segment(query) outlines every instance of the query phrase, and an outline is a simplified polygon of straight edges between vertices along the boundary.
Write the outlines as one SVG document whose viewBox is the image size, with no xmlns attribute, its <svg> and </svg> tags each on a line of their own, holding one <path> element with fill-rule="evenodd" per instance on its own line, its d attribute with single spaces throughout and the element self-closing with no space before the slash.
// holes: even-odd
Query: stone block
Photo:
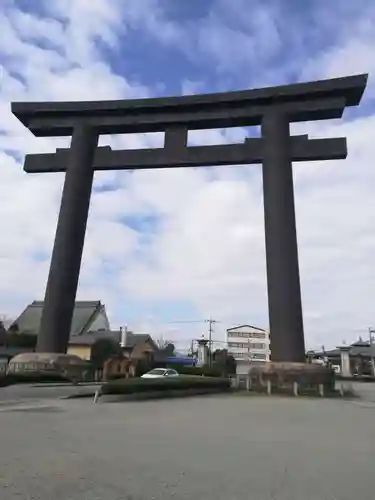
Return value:
<svg viewBox="0 0 375 500">
<path fill-rule="evenodd" d="M 325 366 L 305 363 L 287 362 L 271 362 L 260 365 L 255 365 L 250 368 L 249 373 L 252 388 L 260 390 L 266 389 L 270 382 L 273 389 L 284 389 L 293 390 L 294 383 L 297 383 L 300 390 L 316 388 L 317 394 L 319 391 L 319 385 L 323 386 L 325 393 L 334 390 L 334 385 L 335 379 L 333 370 Z"/>
</svg>

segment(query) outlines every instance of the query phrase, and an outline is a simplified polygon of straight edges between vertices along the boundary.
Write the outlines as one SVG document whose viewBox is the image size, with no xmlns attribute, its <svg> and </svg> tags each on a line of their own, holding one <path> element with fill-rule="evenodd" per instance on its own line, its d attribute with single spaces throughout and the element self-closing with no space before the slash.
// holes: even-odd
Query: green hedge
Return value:
<svg viewBox="0 0 375 500">
<path fill-rule="evenodd" d="M 50 374 L 37 373 L 17 373 L 9 374 L 4 377 L 0 377 L 0 386 L 6 386 L 15 384 L 26 383 L 47 383 L 70 382 L 72 381 L 61 375 L 52 373 Z"/>
<path fill-rule="evenodd" d="M 109 381 L 122 379 L 127 378 L 121 373 L 114 373 L 116 374 L 112 374 L 108 375 L 107 380 Z"/>
<path fill-rule="evenodd" d="M 11 333 L 6 334 L 5 343 L 6 347 L 32 348 L 35 348 L 37 343 L 37 335 L 24 333 Z"/>
<path fill-rule="evenodd" d="M 208 365 L 202 366 L 190 366 L 182 365 L 170 364 L 166 366 L 168 368 L 176 370 L 179 374 L 184 375 L 188 375 L 201 376 L 203 375 L 207 377 L 221 377 L 222 373 L 214 365 L 211 369 Z"/>
<path fill-rule="evenodd" d="M 203 372 L 202 367 L 193 366 L 179 365 L 173 364 L 169 364 L 165 367 L 167 368 L 176 370 L 179 374 L 184 375 L 192 375 L 199 376 L 203 375 Z"/>
<path fill-rule="evenodd" d="M 170 378 L 159 378 L 151 379 L 133 378 L 114 380 L 103 384 L 102 389 L 102 394 L 132 394 L 157 391 L 159 392 L 164 391 L 188 390 L 193 389 L 211 389 L 224 391 L 230 389 L 230 380 L 226 378 L 219 378 L 192 376 L 180 376 L 182 377 Z"/>
<path fill-rule="evenodd" d="M 371 376 L 356 376 L 344 377 L 340 374 L 336 374 L 335 376 L 336 380 L 342 380 L 362 382 L 371 382 L 371 383 L 375 382 L 375 377 Z"/>
</svg>

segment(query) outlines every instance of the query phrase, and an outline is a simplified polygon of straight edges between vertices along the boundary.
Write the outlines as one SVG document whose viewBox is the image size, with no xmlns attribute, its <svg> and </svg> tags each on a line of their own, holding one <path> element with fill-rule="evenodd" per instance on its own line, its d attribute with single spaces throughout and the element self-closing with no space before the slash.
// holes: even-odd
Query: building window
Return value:
<svg viewBox="0 0 375 500">
<path fill-rule="evenodd" d="M 248 358 L 248 353 L 246 352 L 231 352 L 231 355 L 235 358 Z"/>
<path fill-rule="evenodd" d="M 252 332 L 251 335 L 252 338 L 265 339 L 266 337 L 266 333 L 264 332 Z"/>
<path fill-rule="evenodd" d="M 252 356 L 253 359 L 265 360 L 266 358 L 266 354 L 260 353 L 253 353 Z"/>
<path fill-rule="evenodd" d="M 253 349 L 261 349 L 261 350 L 266 348 L 266 345 L 263 343 L 254 343 L 246 342 L 248 343 L 232 342 L 228 342 L 228 348 L 243 348 L 252 350 Z"/>
<path fill-rule="evenodd" d="M 231 352 L 230 354 L 236 359 L 249 359 L 249 353 L 247 352 Z M 250 353 L 250 359 L 259 360 L 265 360 L 267 359 L 267 355 L 263 353 Z"/>
<path fill-rule="evenodd" d="M 265 347 L 266 347 L 264 343 L 253 343 L 252 345 L 251 343 L 251 348 L 256 349 L 265 349 Z"/>
<path fill-rule="evenodd" d="M 246 347 L 249 345 L 247 344 L 236 342 L 228 342 L 228 347 L 231 348 L 241 348 Z"/>
<path fill-rule="evenodd" d="M 227 337 L 230 338 L 250 338 L 265 339 L 267 336 L 266 332 L 243 332 L 237 331 L 235 332 L 227 331 Z"/>
</svg>

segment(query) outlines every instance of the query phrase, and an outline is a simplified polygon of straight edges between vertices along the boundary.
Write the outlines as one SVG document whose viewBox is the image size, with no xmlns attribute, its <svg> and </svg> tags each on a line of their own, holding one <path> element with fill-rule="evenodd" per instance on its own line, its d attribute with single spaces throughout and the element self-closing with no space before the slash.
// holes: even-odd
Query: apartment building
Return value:
<svg viewBox="0 0 375 500">
<path fill-rule="evenodd" d="M 270 360 L 270 341 L 269 332 L 263 329 L 249 325 L 242 325 L 227 329 L 227 344 L 228 352 L 235 358 L 237 365 L 237 374 L 247 374 L 252 363 L 266 362 Z"/>
</svg>

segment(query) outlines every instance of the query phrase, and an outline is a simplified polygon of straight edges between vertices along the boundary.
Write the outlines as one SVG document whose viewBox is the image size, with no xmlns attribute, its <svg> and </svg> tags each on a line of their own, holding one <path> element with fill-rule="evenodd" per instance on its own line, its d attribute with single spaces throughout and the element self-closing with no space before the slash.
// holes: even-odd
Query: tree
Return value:
<svg viewBox="0 0 375 500">
<path fill-rule="evenodd" d="M 14 320 L 9 316 L 5 314 L 0 314 L 0 323 L 2 323 L 5 328 L 5 329 L 9 329 L 9 328 L 14 322 Z"/>
<path fill-rule="evenodd" d="M 158 340 L 157 339 L 156 343 L 160 351 L 168 357 L 171 357 L 175 355 L 175 346 L 172 341 L 166 340 L 162 338 Z"/>
<path fill-rule="evenodd" d="M 0 320 L 0 346 L 2 346 L 6 344 L 7 332 L 5 327 L 3 321 Z"/>
<path fill-rule="evenodd" d="M 218 370 L 220 370 L 223 374 L 228 375 L 232 375 L 236 374 L 236 362 L 232 355 L 228 353 L 227 349 L 219 349 L 213 352 L 213 367 Z"/>
<path fill-rule="evenodd" d="M 31 332 L 24 331 L 20 331 L 18 324 L 12 319 L 8 316 L 4 314 L 0 314 L 0 344 L 7 347 L 22 348 L 32 349 L 32 350 L 36 347 L 37 339 L 37 335 Z"/>
<path fill-rule="evenodd" d="M 12 334 L 18 334 L 20 333 L 18 324 L 16 322 L 12 324 L 11 324 L 8 329 L 8 332 Z"/>
<path fill-rule="evenodd" d="M 102 338 L 97 340 L 92 346 L 91 351 L 91 361 L 97 366 L 102 366 L 105 360 L 113 356 L 123 356 L 122 350 L 119 344 L 113 339 L 106 338 Z"/>
<path fill-rule="evenodd" d="M 13 347 L 33 349 L 36 347 L 37 341 L 37 335 L 33 334 L 20 333 L 9 330 L 6 336 L 6 343 L 7 347 Z"/>
<path fill-rule="evenodd" d="M 160 350 L 164 350 L 169 344 L 173 344 L 172 341 L 164 339 L 162 336 L 161 338 L 160 338 L 156 340 L 156 344 Z"/>
<path fill-rule="evenodd" d="M 168 343 L 166 347 L 164 348 L 165 354 L 169 357 L 175 356 L 174 355 L 175 347 L 173 343 Z"/>
</svg>

